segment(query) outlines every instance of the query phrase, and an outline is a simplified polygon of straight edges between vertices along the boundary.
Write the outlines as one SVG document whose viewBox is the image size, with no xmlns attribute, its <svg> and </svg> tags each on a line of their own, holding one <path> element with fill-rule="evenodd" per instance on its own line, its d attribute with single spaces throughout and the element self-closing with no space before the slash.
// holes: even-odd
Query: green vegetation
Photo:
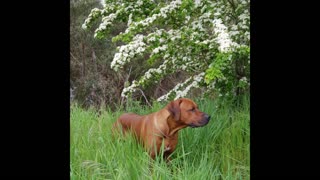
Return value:
<svg viewBox="0 0 320 180">
<path fill-rule="evenodd" d="M 148 155 L 139 144 L 137 144 L 130 136 L 124 140 L 120 139 L 113 139 L 111 135 L 112 124 L 123 111 L 119 110 L 113 111 L 103 108 L 96 110 L 92 108 L 85 110 L 76 104 L 72 104 L 70 122 L 71 120 L 70 176 L 71 180 L 86 179 L 176 179 L 250 179 L 250 153 L 249 146 L 250 138 L 249 121 L 250 107 L 249 96 L 245 96 L 241 102 L 237 103 L 225 99 L 208 100 L 210 99 L 194 100 L 199 104 L 199 109 L 211 115 L 211 120 L 208 125 L 200 128 L 186 128 L 179 131 L 179 142 L 176 150 L 173 154 L 171 163 L 167 164 L 163 159 L 159 157 L 154 161 L 150 159 Z M 147 114 L 160 109 L 165 105 L 155 102 L 152 107 L 139 106 L 134 102 L 129 102 L 126 112 L 130 111 L 140 114 Z"/>
</svg>

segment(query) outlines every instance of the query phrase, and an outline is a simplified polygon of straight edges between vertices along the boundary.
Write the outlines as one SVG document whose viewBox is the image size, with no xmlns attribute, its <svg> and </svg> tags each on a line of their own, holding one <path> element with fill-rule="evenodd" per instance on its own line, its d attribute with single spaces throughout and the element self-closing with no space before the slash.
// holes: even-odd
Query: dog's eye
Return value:
<svg viewBox="0 0 320 180">
<path fill-rule="evenodd" d="M 193 108 L 188 111 L 195 112 L 195 108 L 193 106 Z"/>
</svg>

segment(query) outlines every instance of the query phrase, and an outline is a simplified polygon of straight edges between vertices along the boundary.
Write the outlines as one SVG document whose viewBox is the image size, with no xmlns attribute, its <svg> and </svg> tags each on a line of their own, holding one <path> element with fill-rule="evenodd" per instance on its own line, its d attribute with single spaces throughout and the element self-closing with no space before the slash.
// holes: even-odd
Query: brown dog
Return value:
<svg viewBox="0 0 320 180">
<path fill-rule="evenodd" d="M 160 149 L 163 141 L 164 143 L 164 158 L 168 158 L 170 154 L 174 151 L 178 142 L 178 132 L 179 130 L 188 126 L 191 127 L 200 127 L 206 125 L 210 119 L 209 115 L 199 111 L 198 107 L 192 100 L 185 98 L 181 98 L 171 102 L 165 107 L 157 112 L 143 116 L 132 113 L 126 113 L 120 116 L 118 120 L 114 124 L 114 128 L 121 128 L 123 133 L 126 134 L 130 129 L 135 136 L 143 145 L 153 159 L 155 158 L 155 155 L 160 153 Z"/>
</svg>

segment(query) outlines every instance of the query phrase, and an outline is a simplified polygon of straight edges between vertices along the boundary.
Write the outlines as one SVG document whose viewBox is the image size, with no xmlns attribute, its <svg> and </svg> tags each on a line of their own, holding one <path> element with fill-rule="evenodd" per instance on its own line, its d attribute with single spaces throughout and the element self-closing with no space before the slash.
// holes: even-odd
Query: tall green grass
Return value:
<svg viewBox="0 0 320 180">
<path fill-rule="evenodd" d="M 249 125 L 249 117 L 250 111 L 249 98 L 245 97 L 243 103 L 236 105 L 230 101 L 196 100 L 201 110 L 211 115 L 211 120 L 206 126 L 199 128 L 186 128 L 179 131 L 179 141 L 176 149 L 171 157 L 172 161 L 168 164 L 160 157 L 152 161 L 142 147 L 136 143 L 131 136 L 124 140 L 118 139 L 112 139 L 111 132 L 111 128 L 113 123 L 122 112 L 120 111 L 113 112 L 104 109 L 96 110 L 92 109 L 84 110 L 73 104 L 71 108 L 71 121 L 70 176 L 72 180 L 85 179 L 157 179 L 231 179 L 249 179 L 250 175 L 249 136 L 250 136 Z M 129 112 L 130 111 L 140 114 L 147 114 L 161 109 L 164 105 L 156 104 L 151 108 L 142 107 L 136 104 L 132 104 L 127 107 Z"/>
</svg>

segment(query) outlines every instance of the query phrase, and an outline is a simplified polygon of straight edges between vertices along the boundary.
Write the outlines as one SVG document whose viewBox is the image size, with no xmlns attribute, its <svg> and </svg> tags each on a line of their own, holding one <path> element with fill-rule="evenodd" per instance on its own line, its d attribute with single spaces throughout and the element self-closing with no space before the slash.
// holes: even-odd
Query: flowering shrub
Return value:
<svg viewBox="0 0 320 180">
<path fill-rule="evenodd" d="M 99 38 L 106 38 L 111 27 L 117 22 L 124 22 L 128 25 L 124 31 L 113 37 L 113 41 L 123 41 L 125 44 L 118 47 L 118 51 L 115 55 L 110 67 L 116 71 L 122 68 L 125 64 L 130 63 L 137 57 L 148 57 L 147 61 L 151 64 L 160 64 L 158 67 L 147 70 L 143 76 L 133 81 L 129 86 L 124 88 L 121 95 L 125 97 L 140 87 L 145 88 L 152 83 L 156 83 L 167 75 L 179 71 L 184 71 L 190 74 L 190 77 L 178 84 L 166 94 L 158 98 L 158 101 L 173 99 L 186 96 L 191 88 L 206 88 L 207 94 L 215 91 L 222 95 L 237 95 L 248 90 L 250 83 L 250 31 L 249 27 L 250 23 L 249 0 L 206 1 L 198 0 L 177 0 L 169 2 L 165 1 L 141 0 L 136 1 L 122 0 L 102 0 L 104 7 L 103 9 L 93 9 L 82 26 L 85 29 L 90 28 L 94 21 L 101 19 L 101 24 L 95 31 L 94 37 Z"/>
</svg>

